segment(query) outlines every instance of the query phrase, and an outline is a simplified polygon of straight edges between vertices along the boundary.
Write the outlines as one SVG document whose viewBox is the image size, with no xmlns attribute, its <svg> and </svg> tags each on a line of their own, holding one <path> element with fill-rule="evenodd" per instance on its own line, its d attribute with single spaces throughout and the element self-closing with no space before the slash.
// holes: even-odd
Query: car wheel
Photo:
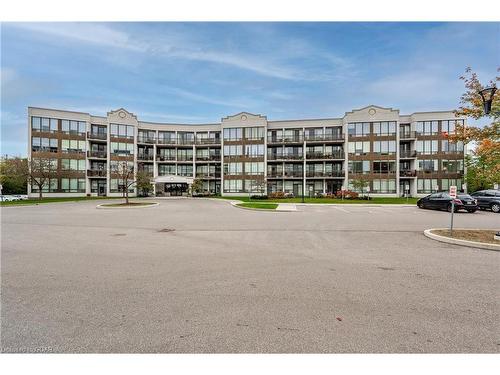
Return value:
<svg viewBox="0 0 500 375">
<path fill-rule="evenodd" d="M 424 207 L 422 203 L 423 202 L 418 202 L 417 205 L 418 208 L 423 209 Z"/>
<path fill-rule="evenodd" d="M 493 203 L 491 206 L 491 210 L 496 213 L 499 213 L 500 211 L 500 204 L 496 203 Z"/>
</svg>

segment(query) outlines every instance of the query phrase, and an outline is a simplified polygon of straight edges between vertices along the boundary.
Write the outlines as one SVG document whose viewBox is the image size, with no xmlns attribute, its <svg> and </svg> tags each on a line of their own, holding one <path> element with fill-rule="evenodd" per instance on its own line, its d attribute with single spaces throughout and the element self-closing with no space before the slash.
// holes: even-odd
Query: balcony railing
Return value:
<svg viewBox="0 0 500 375">
<path fill-rule="evenodd" d="M 296 135 L 294 136 L 268 136 L 268 143 L 298 143 L 303 142 L 303 136 L 301 135 Z"/>
<path fill-rule="evenodd" d="M 306 135 L 305 140 L 306 138 L 306 141 L 343 141 L 344 139 L 344 134 L 318 134 L 314 135 L 313 134 L 309 135 Z"/>
<path fill-rule="evenodd" d="M 165 155 L 157 154 L 156 156 L 156 160 L 159 161 L 174 161 L 176 160 L 176 156 L 174 155 Z"/>
<path fill-rule="evenodd" d="M 196 144 L 199 145 L 205 145 L 216 144 L 220 144 L 221 142 L 220 138 L 197 138 L 196 140 Z"/>
<path fill-rule="evenodd" d="M 414 131 L 400 131 L 399 136 L 400 134 L 400 139 L 409 139 L 416 138 L 416 132 Z"/>
<path fill-rule="evenodd" d="M 274 171 L 269 172 L 268 170 L 267 177 L 270 178 L 282 178 L 283 176 L 283 171 L 280 172 Z"/>
<path fill-rule="evenodd" d="M 58 152 L 58 148 L 52 147 L 32 147 L 32 151 L 35 152 L 45 152 L 56 153 Z"/>
<path fill-rule="evenodd" d="M 89 150 L 91 151 L 87 151 L 87 155 L 88 157 L 99 158 L 107 158 L 107 151 L 95 151 Z"/>
<path fill-rule="evenodd" d="M 306 154 L 306 158 L 309 159 L 342 159 L 345 157 L 344 156 L 343 152 L 324 153 L 322 152 L 307 152 Z"/>
<path fill-rule="evenodd" d="M 398 173 L 394 170 L 373 170 L 373 174 L 381 174 L 392 175 Z"/>
<path fill-rule="evenodd" d="M 221 160 L 221 156 L 219 155 L 215 155 L 201 156 L 197 155 L 196 158 L 197 161 L 219 161 Z"/>
<path fill-rule="evenodd" d="M 221 173 L 219 172 L 196 172 L 196 177 L 203 178 L 221 178 Z"/>
<path fill-rule="evenodd" d="M 137 157 L 138 160 L 145 160 L 152 161 L 154 159 L 154 155 L 152 154 L 145 154 L 139 153 Z"/>
<path fill-rule="evenodd" d="M 400 158 L 412 158 L 416 157 L 416 153 L 417 154 L 415 150 L 401 150 L 400 153 Z"/>
<path fill-rule="evenodd" d="M 103 133 L 87 132 L 87 138 L 90 139 L 107 140 L 107 133 Z"/>
<path fill-rule="evenodd" d="M 270 160 L 299 160 L 303 159 L 303 154 L 268 154 L 267 159 Z"/>
<path fill-rule="evenodd" d="M 301 178 L 303 177 L 303 172 L 301 171 L 284 171 L 284 177 L 288 177 Z"/>
<path fill-rule="evenodd" d="M 177 144 L 177 139 L 175 138 L 158 138 L 157 140 L 157 144 L 166 144 L 173 145 Z"/>
<path fill-rule="evenodd" d="M 190 156 L 184 155 L 177 155 L 177 161 L 193 161 L 193 155 L 188 155 Z"/>
<path fill-rule="evenodd" d="M 402 171 L 401 169 L 399 173 L 400 177 L 415 177 L 417 174 L 416 170 L 407 169 L 403 169 Z"/>
<path fill-rule="evenodd" d="M 87 171 L 87 175 L 90 177 L 106 177 L 107 175 L 107 171 L 104 169 L 88 169 Z"/>
<path fill-rule="evenodd" d="M 154 137 L 150 137 L 138 136 L 137 141 L 139 143 L 154 144 L 156 143 L 156 139 Z"/>
<path fill-rule="evenodd" d="M 177 144 L 182 145 L 193 145 L 195 143 L 194 139 L 190 139 L 178 138 L 177 140 Z"/>
</svg>

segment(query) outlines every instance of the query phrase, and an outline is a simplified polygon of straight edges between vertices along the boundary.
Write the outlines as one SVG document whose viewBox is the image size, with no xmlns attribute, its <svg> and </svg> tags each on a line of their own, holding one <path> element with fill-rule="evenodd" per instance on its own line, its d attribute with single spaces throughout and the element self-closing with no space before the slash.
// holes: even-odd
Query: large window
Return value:
<svg viewBox="0 0 500 375">
<path fill-rule="evenodd" d="M 463 120 L 443 120 L 445 121 L 441 121 L 441 130 L 442 132 L 446 132 L 449 134 L 454 134 L 455 132 L 455 128 L 457 124 L 461 125 L 463 124 Z"/>
<path fill-rule="evenodd" d="M 396 151 L 396 142 L 394 141 L 374 141 L 373 144 L 373 152 L 376 153 L 389 155 L 387 154 L 394 154 Z"/>
<path fill-rule="evenodd" d="M 114 142 L 110 142 L 111 148 L 111 154 L 116 155 L 122 156 L 133 155 L 134 151 L 134 144 L 130 143 Z"/>
<path fill-rule="evenodd" d="M 52 192 L 56 192 L 58 188 L 58 180 L 55 178 L 47 179 L 42 186 L 42 192 L 47 193 Z M 31 191 L 34 192 L 39 192 L 39 186 L 36 184 L 32 183 L 31 187 Z M 39 182 L 41 182 L 40 179 Z"/>
<path fill-rule="evenodd" d="M 437 179 L 418 179 L 417 182 L 417 192 L 420 193 L 431 193 L 435 192 L 439 190 L 438 181 Z"/>
<path fill-rule="evenodd" d="M 416 132 L 423 135 L 433 135 L 438 134 L 438 121 L 418 121 L 416 125 Z"/>
<path fill-rule="evenodd" d="M 178 166 L 177 164 L 177 175 L 184 176 L 192 177 L 193 175 L 193 166 L 191 165 L 183 165 L 179 164 Z"/>
<path fill-rule="evenodd" d="M 248 127 L 250 128 L 245 128 L 245 138 L 251 140 L 260 140 L 264 139 L 265 131 L 264 127 Z"/>
<path fill-rule="evenodd" d="M 242 168 L 243 164 L 241 162 L 239 163 L 224 163 L 224 175 L 241 175 L 242 173 Z"/>
<path fill-rule="evenodd" d="M 58 140 L 54 138 L 48 138 L 32 137 L 32 150 L 35 151 L 56 152 L 58 151 Z"/>
<path fill-rule="evenodd" d="M 262 144 L 254 144 L 250 145 L 245 145 L 245 156 L 250 157 L 262 157 L 264 154 L 264 145 Z"/>
<path fill-rule="evenodd" d="M 356 174 L 366 174 L 370 173 L 370 161 L 349 161 L 348 164 L 348 169 L 349 173 Z"/>
<path fill-rule="evenodd" d="M 84 159 L 78 159 L 80 160 L 74 159 L 61 159 L 61 169 L 64 170 L 84 171 L 86 168 L 86 160 Z"/>
<path fill-rule="evenodd" d="M 158 175 L 160 176 L 171 175 L 175 175 L 176 173 L 176 166 L 173 164 L 158 164 Z"/>
<path fill-rule="evenodd" d="M 110 132 L 111 136 L 115 137 L 128 138 L 130 139 L 134 137 L 135 131 L 135 127 L 131 125 L 111 124 L 110 127 Z"/>
<path fill-rule="evenodd" d="M 423 140 L 420 140 L 416 141 L 416 149 L 417 153 L 422 154 L 434 154 L 438 152 L 438 141 L 436 140 L 429 140 L 421 141 Z"/>
<path fill-rule="evenodd" d="M 193 150 L 191 149 L 177 149 L 177 160 L 182 161 L 189 161 L 193 159 Z"/>
<path fill-rule="evenodd" d="M 244 168 L 245 166 L 245 174 L 250 175 L 263 175 L 264 173 L 264 163 L 262 162 L 246 162 Z"/>
<path fill-rule="evenodd" d="M 85 179 L 69 178 L 62 178 L 61 181 L 61 191 L 66 192 L 85 192 Z"/>
<path fill-rule="evenodd" d="M 86 142 L 81 140 L 69 140 L 63 139 L 61 144 L 63 153 L 74 152 L 84 152 L 86 148 Z"/>
<path fill-rule="evenodd" d="M 56 119 L 50 118 L 31 117 L 31 123 L 32 129 L 33 131 L 52 132 L 56 132 L 58 129 L 58 120 Z"/>
<path fill-rule="evenodd" d="M 228 145 L 224 146 L 224 156 L 242 156 L 242 146 L 240 145 Z"/>
<path fill-rule="evenodd" d="M 396 122 L 374 122 L 373 125 L 373 133 L 380 136 L 389 135 L 395 135 L 396 131 Z"/>
<path fill-rule="evenodd" d="M 110 179 L 110 192 L 114 193 L 123 192 L 124 188 L 124 181 L 121 179 Z M 134 185 L 136 184 L 132 184 L 132 185 L 128 187 L 128 191 L 132 193 L 134 192 Z"/>
<path fill-rule="evenodd" d="M 234 141 L 241 140 L 242 138 L 242 128 L 225 128 L 223 131 L 223 136 L 225 141 Z"/>
<path fill-rule="evenodd" d="M 381 179 L 374 179 L 372 184 L 374 193 L 396 193 L 396 180 L 390 179 L 385 180 Z"/>
<path fill-rule="evenodd" d="M 420 171 L 427 172 L 437 172 L 438 170 L 438 160 L 431 160 L 419 159 L 418 162 L 418 168 Z"/>
<path fill-rule="evenodd" d="M 348 145 L 348 153 L 351 154 L 359 155 L 363 155 L 370 152 L 370 142 L 368 141 L 360 142 L 362 141 L 359 141 L 355 142 L 349 142 Z"/>
<path fill-rule="evenodd" d="M 464 169 L 463 164 L 463 160 L 442 160 L 442 170 L 443 172 L 452 173 L 462 173 Z"/>
<path fill-rule="evenodd" d="M 363 136 L 368 136 L 370 133 L 370 123 L 349 123 L 348 126 L 348 134 L 350 137 Z"/>
<path fill-rule="evenodd" d="M 460 179 L 441 179 L 441 190 L 444 190 L 448 191 L 450 186 L 456 186 L 458 190 L 461 190 L 462 188 L 462 180 Z"/>
<path fill-rule="evenodd" d="M 464 148 L 463 146 L 463 142 L 459 141 L 455 143 L 451 142 L 448 140 L 442 140 L 442 152 L 463 152 Z"/>
<path fill-rule="evenodd" d="M 224 182 L 224 191 L 227 192 L 242 192 L 243 190 L 243 181 L 241 180 L 229 180 L 225 179 Z"/>
<path fill-rule="evenodd" d="M 376 173 L 395 173 L 396 169 L 396 162 L 394 161 L 374 161 L 373 164 L 373 172 Z"/>
<path fill-rule="evenodd" d="M 70 120 L 62 120 L 61 124 L 62 130 L 64 133 L 73 134 L 78 134 L 82 135 L 85 134 L 86 130 L 86 122 Z"/>
</svg>

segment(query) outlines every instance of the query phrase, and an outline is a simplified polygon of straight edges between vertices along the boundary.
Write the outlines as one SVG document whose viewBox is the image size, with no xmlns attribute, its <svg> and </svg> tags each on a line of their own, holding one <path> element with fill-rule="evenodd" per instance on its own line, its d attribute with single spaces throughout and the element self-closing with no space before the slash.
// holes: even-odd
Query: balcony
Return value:
<svg viewBox="0 0 500 375">
<path fill-rule="evenodd" d="M 87 132 L 87 138 L 90 140 L 102 140 L 106 141 L 107 139 L 107 133 L 101 133 Z"/>
<path fill-rule="evenodd" d="M 87 176 L 90 177 L 104 177 L 104 179 L 107 175 L 107 171 L 104 169 L 88 169 L 87 172 Z"/>
<path fill-rule="evenodd" d="M 303 178 L 303 172 L 301 171 L 284 171 L 284 177 L 287 178 Z"/>
<path fill-rule="evenodd" d="M 219 161 L 221 160 L 221 156 L 219 155 L 210 155 L 204 156 L 206 155 L 198 156 L 197 154 L 196 159 L 196 161 Z"/>
<path fill-rule="evenodd" d="M 157 144 L 169 145 L 173 145 L 177 144 L 177 139 L 175 138 L 158 138 L 157 140 Z"/>
<path fill-rule="evenodd" d="M 146 169 L 138 169 L 139 174 L 140 173 L 144 173 L 146 176 L 153 177 L 154 175 L 153 171 Z"/>
<path fill-rule="evenodd" d="M 219 172 L 196 172 L 196 178 L 208 179 L 217 178 L 221 178 L 221 173 Z"/>
<path fill-rule="evenodd" d="M 343 152 L 324 153 L 322 152 L 307 152 L 306 155 L 306 159 L 342 159 L 345 157 L 344 156 Z"/>
<path fill-rule="evenodd" d="M 297 135 L 293 136 L 268 136 L 267 141 L 267 143 L 302 143 L 303 141 L 303 136 L 301 135 Z"/>
<path fill-rule="evenodd" d="M 156 143 L 156 139 L 153 137 L 148 137 L 138 136 L 137 141 L 137 143 L 151 144 L 155 144 Z"/>
<path fill-rule="evenodd" d="M 307 171 L 306 173 L 306 177 L 322 177 L 324 176 L 324 172 L 322 171 Z"/>
<path fill-rule="evenodd" d="M 401 171 L 400 169 L 399 176 L 402 177 L 416 177 L 417 173 L 416 170 L 406 169 L 402 169 Z"/>
<path fill-rule="evenodd" d="M 283 178 L 283 171 L 277 172 L 279 171 L 268 171 L 267 176 L 267 178 Z"/>
<path fill-rule="evenodd" d="M 89 150 L 91 151 L 87 151 L 87 157 L 92 158 L 97 158 L 106 159 L 107 157 L 107 151 L 95 151 Z"/>
<path fill-rule="evenodd" d="M 417 153 L 416 152 L 415 150 L 400 150 L 400 158 L 415 158 Z"/>
<path fill-rule="evenodd" d="M 324 173 L 324 177 L 338 177 L 343 178 L 345 175 L 345 171 L 343 170 L 333 170 L 331 171 L 325 171 Z"/>
<path fill-rule="evenodd" d="M 303 158 L 303 154 L 268 154 L 267 159 L 270 160 L 302 160 Z"/>
<path fill-rule="evenodd" d="M 193 155 L 178 155 L 177 157 L 177 161 L 192 162 L 193 160 Z"/>
<path fill-rule="evenodd" d="M 305 139 L 306 139 L 307 142 L 329 142 L 340 141 L 340 142 L 344 141 L 344 134 L 318 134 L 314 135 L 306 135 Z"/>
<path fill-rule="evenodd" d="M 177 144 L 182 145 L 193 145 L 195 143 L 194 139 L 190 139 L 178 138 L 177 140 Z"/>
<path fill-rule="evenodd" d="M 199 145 L 211 145 L 220 144 L 221 142 L 220 138 L 200 138 L 196 139 L 196 144 Z"/>
<path fill-rule="evenodd" d="M 34 146 L 36 147 L 32 147 L 32 152 L 45 152 L 56 153 L 58 152 L 58 148 L 54 147 L 38 147 Z"/>
<path fill-rule="evenodd" d="M 159 161 L 174 161 L 176 160 L 176 156 L 174 155 L 165 155 L 157 154 L 156 156 L 156 160 Z"/>
<path fill-rule="evenodd" d="M 137 157 L 138 160 L 152 161 L 154 159 L 154 155 L 152 154 L 145 154 L 139 153 Z"/>
<path fill-rule="evenodd" d="M 416 138 L 416 132 L 414 131 L 400 131 L 399 135 L 400 137 L 400 139 L 412 139 Z"/>
</svg>

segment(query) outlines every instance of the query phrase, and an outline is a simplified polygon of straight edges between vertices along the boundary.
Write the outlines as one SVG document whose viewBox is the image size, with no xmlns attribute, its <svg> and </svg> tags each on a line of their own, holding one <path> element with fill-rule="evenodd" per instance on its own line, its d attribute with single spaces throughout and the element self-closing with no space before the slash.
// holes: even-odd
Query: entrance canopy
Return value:
<svg viewBox="0 0 500 375">
<path fill-rule="evenodd" d="M 185 183 L 189 185 L 191 185 L 192 184 L 194 179 L 190 177 L 181 176 L 175 175 L 166 175 L 164 176 L 159 176 L 154 179 L 155 184 L 156 183 Z"/>
</svg>

